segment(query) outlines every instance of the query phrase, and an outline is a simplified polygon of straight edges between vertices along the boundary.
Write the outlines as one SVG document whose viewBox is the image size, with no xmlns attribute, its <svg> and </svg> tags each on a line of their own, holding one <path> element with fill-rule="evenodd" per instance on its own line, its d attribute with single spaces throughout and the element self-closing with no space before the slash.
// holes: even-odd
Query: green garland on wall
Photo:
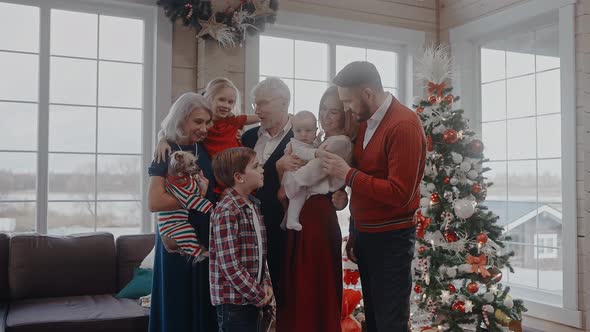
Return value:
<svg viewBox="0 0 590 332">
<path fill-rule="evenodd" d="M 158 0 L 157 4 L 163 8 L 167 17 L 173 22 L 180 20 L 184 26 L 195 28 L 198 31 L 197 38 L 214 39 L 223 47 L 234 47 L 237 45 L 241 46 L 246 37 L 247 33 L 255 33 L 258 31 L 263 31 L 265 23 L 274 23 L 278 6 L 278 0 L 240 0 L 238 5 L 233 6 L 229 5 L 225 10 L 213 13 L 212 6 L 212 1 L 225 1 L 223 0 Z"/>
</svg>

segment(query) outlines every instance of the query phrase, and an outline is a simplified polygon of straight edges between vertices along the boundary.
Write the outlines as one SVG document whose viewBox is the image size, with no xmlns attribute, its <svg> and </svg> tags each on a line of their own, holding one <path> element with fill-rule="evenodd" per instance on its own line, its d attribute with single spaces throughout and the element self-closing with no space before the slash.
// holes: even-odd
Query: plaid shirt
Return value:
<svg viewBox="0 0 590 332">
<path fill-rule="evenodd" d="M 270 276 L 266 262 L 266 231 L 260 211 L 260 202 L 255 198 L 250 196 L 259 219 L 262 243 L 258 243 L 254 226 L 253 211 L 239 193 L 232 188 L 228 188 L 221 200 L 214 209 L 211 217 L 210 236 L 210 260 L 209 271 L 211 301 L 213 305 L 230 304 L 242 305 L 247 304 L 261 306 L 265 296 L 264 286 L 271 286 Z M 263 259 L 262 284 L 257 282 L 259 262 L 259 250 L 263 250 Z"/>
</svg>

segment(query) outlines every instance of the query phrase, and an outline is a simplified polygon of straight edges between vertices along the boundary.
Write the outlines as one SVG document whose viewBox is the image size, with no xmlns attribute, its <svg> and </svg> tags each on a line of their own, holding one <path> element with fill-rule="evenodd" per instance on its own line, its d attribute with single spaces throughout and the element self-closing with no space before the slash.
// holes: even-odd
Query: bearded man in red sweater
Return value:
<svg viewBox="0 0 590 332">
<path fill-rule="evenodd" d="M 346 110 L 350 110 L 361 124 L 354 146 L 354 159 L 352 167 L 338 156 L 325 151 L 319 152 L 326 173 L 345 180 L 352 192 L 350 201 L 351 223 L 349 239 L 346 248 L 348 257 L 358 264 L 363 292 L 368 332 L 408 332 L 410 298 L 412 281 L 411 268 L 415 243 L 415 222 L 414 215 L 419 206 L 420 196 L 420 184 L 423 174 L 426 152 L 426 140 L 422 125 L 416 113 L 400 103 L 394 96 L 384 91 L 379 74 L 374 65 L 368 62 L 352 62 L 343 68 L 332 81 L 338 86 L 339 95 Z"/>
</svg>

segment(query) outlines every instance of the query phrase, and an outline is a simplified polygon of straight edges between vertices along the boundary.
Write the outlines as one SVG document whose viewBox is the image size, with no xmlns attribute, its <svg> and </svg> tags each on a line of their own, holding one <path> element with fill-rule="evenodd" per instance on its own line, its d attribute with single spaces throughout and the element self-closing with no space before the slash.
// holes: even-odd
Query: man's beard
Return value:
<svg viewBox="0 0 590 332">
<path fill-rule="evenodd" d="M 363 100 L 361 100 L 359 114 L 356 116 L 357 122 L 363 122 L 367 120 L 371 117 L 369 105 Z"/>
</svg>

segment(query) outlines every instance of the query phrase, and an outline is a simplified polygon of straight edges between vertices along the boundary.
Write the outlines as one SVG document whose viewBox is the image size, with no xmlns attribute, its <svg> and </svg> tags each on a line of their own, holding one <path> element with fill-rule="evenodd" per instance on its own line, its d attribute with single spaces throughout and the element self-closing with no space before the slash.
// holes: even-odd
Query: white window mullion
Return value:
<svg viewBox="0 0 590 332">
<path fill-rule="evenodd" d="M 576 181 L 576 106 L 575 35 L 575 4 L 570 5 L 559 8 L 559 54 L 561 61 L 560 67 L 561 87 L 562 140 L 561 145 L 562 177 L 562 204 L 563 215 L 562 232 L 563 282 L 563 307 L 576 310 L 578 307 L 578 294 L 576 285 L 578 284 L 578 268 L 576 259 L 564 259 L 577 257 L 577 238 Z"/>
<path fill-rule="evenodd" d="M 50 59 L 50 9 L 47 3 L 42 3 L 40 7 L 40 42 L 39 65 L 38 133 L 37 177 L 37 198 L 36 221 L 36 232 L 43 234 L 47 234 L 48 198 L 48 148 L 49 126 L 49 101 Z"/>
<path fill-rule="evenodd" d="M 100 63 L 100 22 L 102 15 L 99 14 L 97 21 L 98 26 L 97 29 L 97 36 L 96 43 L 97 41 L 96 54 L 96 97 L 95 102 L 96 106 L 95 119 L 95 152 L 94 156 L 95 160 L 94 165 L 94 230 L 96 233 L 97 227 L 97 222 L 98 208 L 97 204 L 98 198 L 98 143 L 99 138 L 98 134 L 99 116 L 99 97 Z"/>
<path fill-rule="evenodd" d="M 329 42 L 328 45 L 328 82 L 330 86 L 332 81 L 332 80 L 336 75 L 336 43 L 332 42 Z"/>
</svg>

